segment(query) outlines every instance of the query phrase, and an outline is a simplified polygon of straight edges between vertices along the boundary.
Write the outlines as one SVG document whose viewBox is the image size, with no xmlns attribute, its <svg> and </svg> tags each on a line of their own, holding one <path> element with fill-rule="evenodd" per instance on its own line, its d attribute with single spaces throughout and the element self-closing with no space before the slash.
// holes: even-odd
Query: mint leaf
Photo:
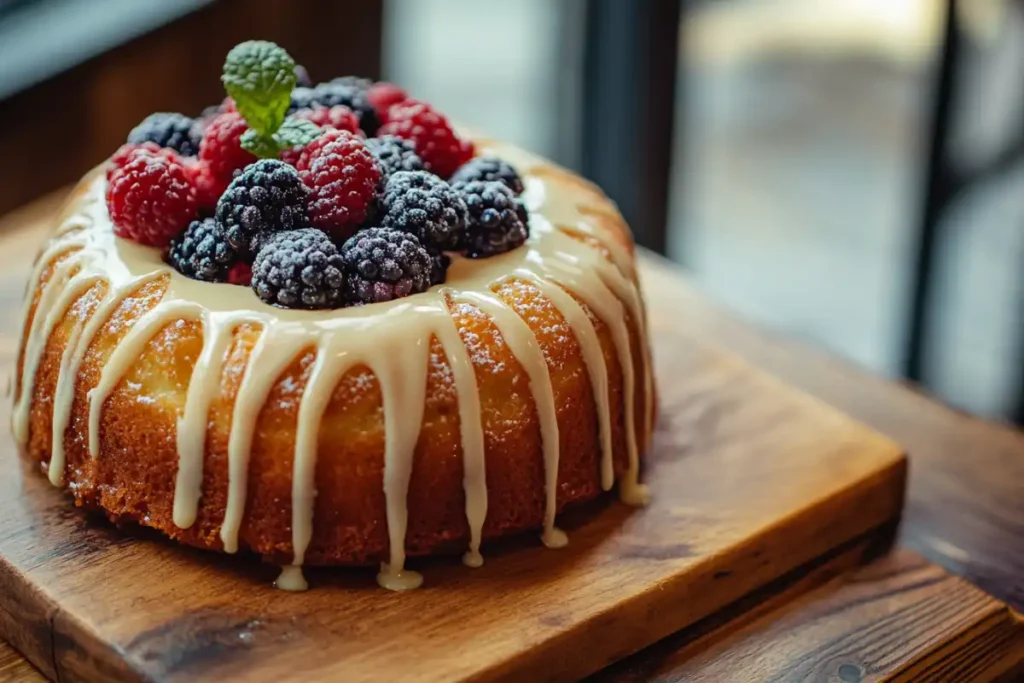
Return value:
<svg viewBox="0 0 1024 683">
<path fill-rule="evenodd" d="M 289 116 L 281 125 L 274 137 L 281 149 L 306 145 L 321 134 L 322 130 L 310 121 Z"/>
<path fill-rule="evenodd" d="M 279 154 L 280 148 L 275 136 L 262 136 L 254 130 L 250 128 L 244 132 L 240 140 L 242 148 L 246 150 L 260 158 L 277 158 Z"/>
<path fill-rule="evenodd" d="M 295 62 L 284 49 L 269 41 L 246 41 L 234 47 L 228 54 L 224 64 L 222 79 L 226 92 L 234 99 L 237 109 L 260 138 L 268 138 L 281 126 L 290 103 L 291 92 L 296 85 Z"/>
</svg>

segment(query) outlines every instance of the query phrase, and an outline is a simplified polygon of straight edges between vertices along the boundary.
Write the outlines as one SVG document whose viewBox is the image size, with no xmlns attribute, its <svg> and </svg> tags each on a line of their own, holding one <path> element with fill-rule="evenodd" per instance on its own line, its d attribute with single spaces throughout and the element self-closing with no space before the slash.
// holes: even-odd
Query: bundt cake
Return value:
<svg viewBox="0 0 1024 683">
<path fill-rule="evenodd" d="M 567 542 L 555 523 L 558 511 L 618 486 L 622 499 L 638 505 L 647 495 L 638 480 L 641 454 L 650 441 L 654 410 L 652 378 L 631 236 L 615 207 L 595 186 L 562 169 L 506 144 L 446 130 L 462 158 L 457 165 L 418 138 L 423 125 L 448 125 L 430 106 L 408 100 L 387 103 L 375 143 L 326 123 L 288 149 L 295 164 L 246 156 L 251 145 L 231 141 L 222 122 L 247 111 L 230 87 L 234 100 L 191 128 L 174 119 L 175 139 L 158 119 L 79 184 L 59 218 L 29 280 L 15 394 L 13 431 L 28 457 L 82 506 L 100 509 L 115 521 L 138 522 L 188 545 L 231 553 L 247 548 L 284 567 L 278 586 L 303 589 L 302 564 L 381 565 L 378 582 L 391 589 L 415 588 L 421 577 L 406 568 L 406 557 L 464 551 L 465 564 L 479 566 L 481 542 L 535 527 L 552 548 Z M 351 182 L 373 185 L 366 203 L 332 206 L 331 187 Z M 335 89 L 354 99 L 351 78 Z M 180 138 L 195 149 L 177 150 L 167 141 Z M 408 130 L 399 107 L 420 123 Z M 231 178 L 216 177 L 230 156 Z"/>
</svg>

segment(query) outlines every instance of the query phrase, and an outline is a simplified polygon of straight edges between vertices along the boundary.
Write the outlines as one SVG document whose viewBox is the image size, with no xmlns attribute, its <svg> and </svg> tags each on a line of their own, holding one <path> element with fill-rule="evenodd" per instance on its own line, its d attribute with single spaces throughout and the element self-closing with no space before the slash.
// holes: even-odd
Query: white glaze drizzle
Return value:
<svg viewBox="0 0 1024 683">
<path fill-rule="evenodd" d="M 63 352 L 54 400 L 53 443 L 49 475 L 55 486 L 64 484 L 64 443 L 78 371 L 92 340 L 121 302 L 147 282 L 164 275 L 170 281 L 161 301 L 140 317 L 115 347 L 89 397 L 89 453 L 99 457 L 103 405 L 156 333 L 177 319 L 202 321 L 203 345 L 192 374 L 177 431 L 178 466 L 174 499 L 173 523 L 185 529 L 195 523 L 202 492 L 203 460 L 209 408 L 220 387 L 223 363 L 235 329 L 245 322 L 262 327 L 242 377 L 233 409 L 228 448 L 228 497 L 220 534 L 226 552 L 237 552 L 246 503 L 250 452 L 259 415 L 281 373 L 305 352 L 316 351 L 299 406 L 292 488 L 293 562 L 284 568 L 276 584 L 284 590 L 305 590 L 301 568 L 313 535 L 319 424 L 341 377 L 357 365 L 367 365 L 380 383 L 385 436 L 384 485 L 390 553 L 377 578 L 381 585 L 396 590 L 417 587 L 422 577 L 405 568 L 405 539 L 408 522 L 407 494 L 423 415 L 431 339 L 437 337 L 449 366 L 458 399 L 469 544 L 464 560 L 470 567 L 482 564 L 479 548 L 488 507 L 481 408 L 474 367 L 448 308 L 448 300 L 469 303 L 488 315 L 526 374 L 541 429 L 545 492 L 542 541 L 555 548 L 568 540 L 556 526 L 559 450 L 557 414 L 547 362 L 529 325 L 492 290 L 501 282 L 516 278 L 536 288 L 559 311 L 577 339 L 590 379 L 598 416 L 602 488 L 611 488 L 614 479 L 607 366 L 594 325 L 574 294 L 609 328 L 623 377 L 623 396 L 629 468 L 619 487 L 623 500 L 642 504 L 634 399 L 636 382 L 626 310 L 634 323 L 641 345 L 645 430 L 652 424 L 653 388 L 640 299 L 632 256 L 612 231 L 622 228 L 610 203 L 581 212 L 577 188 L 530 175 L 530 169 L 544 166 L 541 160 L 509 147 L 492 145 L 495 152 L 521 169 L 528 187 L 524 197 L 531 211 L 531 238 L 524 248 L 483 262 L 455 258 L 446 286 L 398 302 L 329 312 L 285 311 L 266 307 L 246 288 L 192 282 L 163 265 L 156 251 L 113 238 L 103 202 L 104 182 L 99 173 L 85 180 L 61 226 L 34 268 L 25 308 L 24 368 L 14 413 L 14 434 L 23 445 L 27 440 L 36 370 L 50 334 L 69 306 L 96 284 L 106 282 L 108 290 L 86 322 L 76 321 Z M 43 288 L 36 314 L 28 325 L 31 304 L 43 272 L 62 254 L 76 249 L 58 266 Z M 595 248 L 560 231 L 560 224 L 596 239 L 610 254 L 610 262 Z"/>
</svg>

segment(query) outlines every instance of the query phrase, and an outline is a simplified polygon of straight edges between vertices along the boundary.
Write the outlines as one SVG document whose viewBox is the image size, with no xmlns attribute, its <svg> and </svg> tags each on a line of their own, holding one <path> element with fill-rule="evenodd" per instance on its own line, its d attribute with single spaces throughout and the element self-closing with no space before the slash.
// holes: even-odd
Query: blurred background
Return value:
<svg viewBox="0 0 1024 683">
<path fill-rule="evenodd" d="M 703 291 L 749 319 L 820 346 L 885 376 L 912 379 L 954 405 L 977 414 L 1024 423 L 1024 0 L 400 0 L 0 0 L 0 214 L 71 182 L 119 145 L 131 127 L 154 109 L 194 113 L 222 98 L 218 77 L 225 52 L 242 39 L 261 37 L 281 42 L 318 80 L 350 73 L 391 79 L 463 122 L 556 160 L 598 181 L 620 205 L 641 243 L 680 264 Z"/>
</svg>

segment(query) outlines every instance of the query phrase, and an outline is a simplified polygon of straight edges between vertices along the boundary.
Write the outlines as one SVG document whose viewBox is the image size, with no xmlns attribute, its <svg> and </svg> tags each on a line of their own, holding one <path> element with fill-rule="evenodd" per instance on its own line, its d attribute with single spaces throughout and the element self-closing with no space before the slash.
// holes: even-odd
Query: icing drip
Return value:
<svg viewBox="0 0 1024 683">
<path fill-rule="evenodd" d="M 134 323 L 110 354 L 88 399 L 88 446 L 91 457 L 101 457 L 103 406 L 151 340 L 161 329 L 181 319 L 201 322 L 203 339 L 177 423 L 177 468 L 172 519 L 181 529 L 195 525 L 202 496 L 204 457 L 210 405 L 221 390 L 221 374 L 236 329 L 243 324 L 258 326 L 260 333 L 243 372 L 233 406 L 228 441 L 228 491 L 220 535 L 226 552 L 237 552 L 246 509 L 250 457 L 260 412 L 283 372 L 306 352 L 316 353 L 299 403 L 292 480 L 292 562 L 282 570 L 276 585 L 285 590 L 305 590 L 302 569 L 313 537 L 320 424 L 340 380 L 352 368 L 367 366 L 380 384 L 385 438 L 383 479 L 389 548 L 377 581 L 391 590 L 415 589 L 423 578 L 406 568 L 407 495 L 423 418 L 431 344 L 436 337 L 450 370 L 458 404 L 468 542 L 464 563 L 475 567 L 483 563 L 480 547 L 488 506 L 483 420 L 475 369 L 449 307 L 452 302 L 468 303 L 487 315 L 526 374 L 541 433 L 544 476 L 543 542 L 550 547 L 564 546 L 568 537 L 555 525 L 558 499 L 559 427 L 548 363 L 530 326 L 493 291 L 500 283 L 515 279 L 537 289 L 561 314 L 577 340 L 590 380 L 598 420 L 601 486 L 608 491 L 615 483 L 612 434 L 617 418 L 611 411 L 609 376 L 598 330 L 587 309 L 608 329 L 622 376 L 623 419 L 629 466 L 619 485 L 622 500 L 642 505 L 647 491 L 639 482 L 639 441 L 653 423 L 653 384 L 645 336 L 644 311 L 632 256 L 620 233 L 625 228 L 606 200 L 542 161 L 513 148 L 484 144 L 522 170 L 527 188 L 523 197 L 531 212 L 531 237 L 523 249 L 480 262 L 455 257 L 445 285 L 400 301 L 366 307 L 316 312 L 274 309 L 260 303 L 249 289 L 187 280 L 164 264 L 157 251 L 114 238 L 103 201 L 105 182 L 100 173 L 86 179 L 70 205 L 69 212 L 35 266 L 24 311 L 23 368 L 13 416 L 13 431 L 21 444 L 28 442 L 35 376 L 50 335 L 72 305 L 93 288 L 106 288 L 90 316 L 76 316 L 62 351 L 53 402 L 52 447 L 49 476 L 54 485 L 63 486 L 66 466 L 64 448 L 80 367 L 93 340 L 121 303 L 146 283 L 162 277 L 169 283 L 160 301 Z M 644 393 L 644 415 L 635 416 L 635 393 L 639 385 Z M 54 271 L 39 291 L 41 277 L 50 267 Z M 30 321 L 31 305 L 38 290 L 39 303 Z M 578 237 L 595 240 L 600 249 Z"/>
</svg>

